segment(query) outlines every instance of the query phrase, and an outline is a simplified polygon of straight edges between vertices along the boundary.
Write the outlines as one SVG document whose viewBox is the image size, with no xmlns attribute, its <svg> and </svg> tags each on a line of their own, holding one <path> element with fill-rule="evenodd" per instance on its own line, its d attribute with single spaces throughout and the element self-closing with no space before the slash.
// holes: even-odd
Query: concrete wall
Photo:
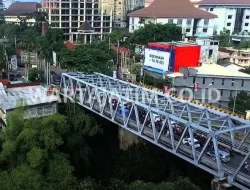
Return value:
<svg viewBox="0 0 250 190">
<path fill-rule="evenodd" d="M 126 150 L 129 146 L 135 143 L 136 144 L 140 142 L 141 141 L 140 137 L 139 137 L 134 134 L 123 128 L 119 127 L 119 138 L 120 144 L 119 142 L 120 149 Z"/>
<path fill-rule="evenodd" d="M 214 89 L 214 88 L 219 90 L 220 95 L 220 99 L 218 103 L 212 103 L 215 105 L 219 107 L 226 108 L 229 101 L 229 97 L 234 97 L 237 89 L 238 92 L 242 90 L 250 93 L 250 79 L 244 78 L 240 78 L 213 76 L 208 76 L 205 75 L 201 76 L 189 76 L 186 78 L 178 78 L 174 80 L 174 85 L 177 89 L 178 94 L 183 88 L 188 88 L 192 90 L 193 90 L 194 83 L 199 83 L 199 88 L 197 92 L 195 92 L 195 99 L 202 99 L 202 93 L 205 93 L 205 102 L 209 103 L 208 98 L 208 90 L 209 88 Z M 214 91 L 212 94 L 212 98 L 216 100 L 216 94 Z M 188 92 L 184 92 L 183 96 L 188 96 Z M 208 86 L 209 84 L 213 84 L 212 86 Z"/>
</svg>

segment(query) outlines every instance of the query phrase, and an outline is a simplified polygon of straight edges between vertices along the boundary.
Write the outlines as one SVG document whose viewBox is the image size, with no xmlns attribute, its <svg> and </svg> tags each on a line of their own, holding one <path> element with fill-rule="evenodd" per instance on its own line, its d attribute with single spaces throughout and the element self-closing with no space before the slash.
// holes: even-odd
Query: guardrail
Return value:
<svg viewBox="0 0 250 190">
<path fill-rule="evenodd" d="M 204 103 L 198 100 L 191 100 L 188 98 L 180 96 L 173 94 L 169 94 L 170 96 L 175 97 L 179 99 L 181 99 L 195 104 L 206 107 L 210 109 L 212 109 L 216 111 L 222 112 L 230 115 L 235 116 L 239 118 L 245 119 L 245 115 L 231 112 L 232 111 L 228 110 L 214 106 L 215 105 L 210 105 L 206 103 Z M 142 87 L 158 92 L 162 92 L 163 94 L 163 90 L 150 85 L 142 85 L 141 83 L 137 82 L 131 82 L 134 84 L 138 86 L 142 86 Z"/>
</svg>

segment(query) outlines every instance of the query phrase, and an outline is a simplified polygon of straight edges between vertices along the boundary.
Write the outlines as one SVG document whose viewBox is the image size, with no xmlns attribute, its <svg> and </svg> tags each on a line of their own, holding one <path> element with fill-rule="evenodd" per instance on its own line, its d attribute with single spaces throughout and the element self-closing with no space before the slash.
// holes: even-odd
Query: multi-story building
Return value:
<svg viewBox="0 0 250 190">
<path fill-rule="evenodd" d="M 179 93 L 182 89 L 183 96 L 189 96 L 189 93 L 186 91 L 183 92 L 182 88 L 189 88 L 192 92 L 194 89 L 194 85 L 198 83 L 198 89 L 194 93 L 194 98 L 196 99 L 205 101 L 207 103 L 211 103 L 219 107 L 226 108 L 228 107 L 229 98 L 235 97 L 239 91 L 247 91 L 250 95 L 250 75 L 237 71 L 226 68 L 217 64 L 203 64 L 199 67 L 189 68 L 181 68 L 180 70 L 184 75 L 184 77 L 174 79 L 174 86 Z M 217 89 L 218 95 L 215 91 L 211 92 L 211 98 L 209 101 L 209 89 Z M 215 101 L 218 97 L 218 101 Z"/>
<path fill-rule="evenodd" d="M 163 23 L 161 24 L 172 23 L 176 24 L 181 27 L 182 27 L 183 33 L 186 37 L 199 36 L 199 35 L 212 36 L 214 32 L 214 19 L 218 17 L 211 13 L 207 12 L 195 7 L 190 1 L 184 0 L 175 0 L 171 1 L 159 0 L 154 0 L 148 7 L 138 10 L 129 14 L 130 19 L 129 22 L 129 31 L 132 32 L 150 22 L 155 23 Z"/>
<path fill-rule="evenodd" d="M 4 10 L 5 10 L 5 6 L 3 2 L 2 1 L 2 0 L 0 2 L 0 12 Z"/>
<path fill-rule="evenodd" d="M 64 33 L 64 37 L 65 41 L 69 40 L 75 43 L 77 42 L 78 37 L 83 35 L 85 40 L 87 40 L 83 42 L 87 43 L 91 42 L 92 39 L 97 38 L 103 39 L 103 37 L 111 32 L 112 28 L 112 11 L 106 11 L 102 9 L 101 3 L 97 0 L 83 0 L 79 1 L 69 0 L 64 1 L 52 0 L 44 0 L 41 2 L 42 6 L 41 12 L 42 11 L 48 12 L 48 21 L 51 26 L 55 28 L 61 28 Z"/>
<path fill-rule="evenodd" d="M 27 21 L 26 18 L 27 15 L 35 12 L 39 10 L 40 7 L 41 9 L 41 4 L 34 2 L 14 2 L 16 3 L 12 3 L 7 10 L 5 10 L 0 14 L 4 15 L 4 16 L 6 23 L 10 23 L 19 24 L 21 19 L 26 20 L 27 24 L 32 25 L 35 23 L 35 19 L 29 19 Z"/>
<path fill-rule="evenodd" d="M 105 11 L 103 12 L 110 13 L 112 12 L 113 23 L 113 27 L 118 28 L 127 26 L 126 25 L 126 21 L 127 7 L 126 0 L 100 0 L 101 4 L 101 9 Z"/>
<path fill-rule="evenodd" d="M 229 0 L 231 1 L 225 0 L 204 0 L 199 3 L 199 8 L 202 8 L 201 9 L 217 15 L 218 17 L 215 21 L 215 31 L 219 34 L 225 27 L 225 29 L 230 31 L 230 34 L 238 34 L 243 31 L 250 32 L 250 1 L 248 0 Z"/>
<path fill-rule="evenodd" d="M 113 20 L 113 27 L 117 28 L 121 28 L 126 27 L 127 13 L 128 11 L 133 10 L 138 7 L 144 7 L 144 0 L 100 0 L 101 4 L 101 7 L 104 12 L 108 12 L 109 14 L 112 10 L 113 16 L 112 14 Z"/>
<path fill-rule="evenodd" d="M 145 0 L 127 0 L 128 2 L 128 10 L 133 10 L 139 7 L 144 7 L 145 5 Z"/>
</svg>

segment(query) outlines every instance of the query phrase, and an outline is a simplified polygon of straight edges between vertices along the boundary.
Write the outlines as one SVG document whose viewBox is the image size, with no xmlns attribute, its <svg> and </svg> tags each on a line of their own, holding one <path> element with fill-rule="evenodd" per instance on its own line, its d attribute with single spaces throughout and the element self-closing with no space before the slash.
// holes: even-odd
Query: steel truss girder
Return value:
<svg viewBox="0 0 250 190">
<path fill-rule="evenodd" d="M 239 175 L 230 175 L 237 170 L 224 168 L 221 164 L 218 153 L 218 144 L 223 144 L 223 140 L 234 139 L 233 131 L 250 127 L 250 125 L 248 121 L 230 116 L 187 102 L 140 87 L 97 73 L 93 75 L 85 75 L 85 77 L 77 77 L 77 75 L 71 75 L 68 73 L 63 73 L 61 78 L 60 91 L 62 95 L 71 99 L 75 99 L 77 103 L 85 107 L 141 137 L 174 154 L 199 167 L 219 177 L 223 177 L 225 173 L 232 176 L 235 180 Z M 118 101 L 122 106 L 124 102 L 130 102 L 132 106 L 127 117 L 123 111 L 119 117 L 118 106 L 114 109 L 111 104 L 112 97 L 117 97 Z M 198 131 L 207 136 L 207 140 L 203 148 L 200 152 L 195 149 L 193 134 Z M 185 128 L 180 139 L 176 140 L 171 123 L 173 121 L 183 125 Z M 216 164 L 207 157 L 204 153 L 210 141 L 212 141 L 216 156 Z M 154 121 L 154 114 L 159 115 L 163 119 L 158 132 Z M 191 146 L 187 147 L 182 144 L 185 133 L 191 138 Z M 140 120 L 139 110 L 145 110 L 146 116 L 142 124 Z M 123 87 L 132 89 L 127 96 L 124 91 Z M 233 149 L 243 146 L 245 140 L 239 143 Z M 240 125 L 233 124 L 231 120 L 236 120 Z M 148 97 L 148 101 L 142 101 L 146 96 Z M 165 135 L 166 129 L 168 132 L 168 136 Z M 230 144 L 235 144 L 233 140 Z M 216 125 L 212 122 L 218 122 Z M 148 93 L 145 96 L 144 92 Z M 228 136 L 227 132 L 231 133 Z"/>
</svg>

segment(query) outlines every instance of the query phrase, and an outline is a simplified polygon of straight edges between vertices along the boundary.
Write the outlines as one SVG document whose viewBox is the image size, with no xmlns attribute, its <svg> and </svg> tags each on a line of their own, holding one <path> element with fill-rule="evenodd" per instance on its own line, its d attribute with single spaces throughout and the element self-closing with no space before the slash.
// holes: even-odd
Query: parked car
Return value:
<svg viewBox="0 0 250 190">
<path fill-rule="evenodd" d="M 183 144 L 187 144 L 191 146 L 192 144 L 191 138 L 183 138 L 183 142 L 182 140 Z M 193 139 L 195 148 L 199 148 L 200 146 L 200 144 L 198 140 L 197 139 Z"/>
<path fill-rule="evenodd" d="M 222 162 L 225 163 L 230 161 L 230 154 L 226 152 L 219 149 L 218 152 L 219 155 Z M 212 151 L 208 151 L 206 154 L 209 156 L 214 160 L 216 159 L 215 153 L 214 150 L 210 150 Z"/>
</svg>

